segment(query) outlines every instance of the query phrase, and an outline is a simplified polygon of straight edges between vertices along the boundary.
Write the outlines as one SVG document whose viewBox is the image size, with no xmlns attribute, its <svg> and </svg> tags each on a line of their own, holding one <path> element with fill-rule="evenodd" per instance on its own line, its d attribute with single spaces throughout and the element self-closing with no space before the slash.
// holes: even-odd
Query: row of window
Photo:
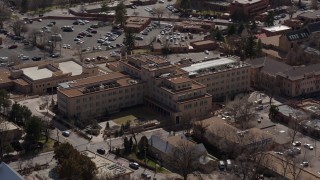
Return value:
<svg viewBox="0 0 320 180">
<path fill-rule="evenodd" d="M 192 103 L 184 105 L 184 108 L 185 110 L 190 109 L 193 107 L 196 107 L 194 108 L 198 107 L 198 102 L 194 102 L 196 103 Z M 203 100 L 199 102 L 199 106 L 201 107 L 202 106 L 206 106 L 208 102 L 206 101 L 208 100 Z"/>
<path fill-rule="evenodd" d="M 93 101 L 94 99 L 99 100 L 99 99 L 108 97 L 109 98 L 118 94 L 122 94 L 123 93 L 127 94 L 130 93 L 134 93 L 135 89 L 133 86 L 131 89 L 128 89 L 116 91 L 104 93 L 102 94 L 92 95 L 87 98 L 88 97 L 83 97 L 82 100 L 82 102 Z M 81 100 L 79 97 L 76 101 L 76 103 L 80 103 L 81 101 Z M 137 91 L 141 90 L 140 89 L 139 85 L 137 88 Z M 138 91 L 137 96 L 140 96 L 140 92 L 139 93 Z M 133 97 L 136 95 L 132 94 L 131 97 Z M 129 95 L 126 95 L 126 99 L 128 96 Z"/>
</svg>

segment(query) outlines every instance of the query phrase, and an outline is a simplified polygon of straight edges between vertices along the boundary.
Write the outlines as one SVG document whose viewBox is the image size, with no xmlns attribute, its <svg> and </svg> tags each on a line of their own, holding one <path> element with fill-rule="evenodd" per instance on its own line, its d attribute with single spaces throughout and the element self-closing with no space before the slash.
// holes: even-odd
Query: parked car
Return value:
<svg viewBox="0 0 320 180">
<path fill-rule="evenodd" d="M 26 60 L 29 60 L 29 56 L 24 56 L 24 55 L 19 58 L 24 61 Z"/>
<path fill-rule="evenodd" d="M 18 47 L 18 46 L 14 44 L 14 45 L 9 46 L 8 49 L 14 49 Z"/>
<path fill-rule="evenodd" d="M 308 167 L 309 163 L 306 161 L 302 162 L 300 165 L 303 167 Z"/>
<path fill-rule="evenodd" d="M 145 172 L 144 171 L 141 175 L 142 178 L 147 179 L 151 179 L 151 175 Z"/>
<path fill-rule="evenodd" d="M 58 53 L 54 53 L 49 55 L 51 56 L 49 57 L 56 58 L 60 56 L 60 54 Z"/>
<path fill-rule="evenodd" d="M 310 150 L 313 150 L 315 148 L 310 144 L 304 144 L 304 147 Z"/>
<path fill-rule="evenodd" d="M 145 39 L 141 36 L 136 36 L 135 39 L 138 40 L 143 40 Z"/>
<path fill-rule="evenodd" d="M 37 56 L 36 56 L 31 59 L 34 61 L 40 61 L 41 59 L 41 57 Z"/>
<path fill-rule="evenodd" d="M 219 161 L 219 165 L 218 165 L 220 170 L 224 170 L 225 169 L 225 165 L 224 161 Z"/>
<path fill-rule="evenodd" d="M 301 142 L 300 141 L 296 141 L 291 144 L 294 146 L 301 146 Z"/>
<path fill-rule="evenodd" d="M 139 169 L 139 164 L 135 162 L 130 162 L 129 164 L 129 168 L 130 167 L 133 169 Z"/>
<path fill-rule="evenodd" d="M 264 106 L 263 108 L 263 105 L 258 105 L 260 106 L 255 107 L 255 110 L 263 110 Z"/>
<path fill-rule="evenodd" d="M 104 150 L 106 149 L 100 148 L 98 150 L 97 148 L 97 153 L 104 155 L 106 151 Z"/>
<path fill-rule="evenodd" d="M 63 131 L 62 134 L 63 136 L 68 137 L 70 136 L 70 131 Z"/>
</svg>

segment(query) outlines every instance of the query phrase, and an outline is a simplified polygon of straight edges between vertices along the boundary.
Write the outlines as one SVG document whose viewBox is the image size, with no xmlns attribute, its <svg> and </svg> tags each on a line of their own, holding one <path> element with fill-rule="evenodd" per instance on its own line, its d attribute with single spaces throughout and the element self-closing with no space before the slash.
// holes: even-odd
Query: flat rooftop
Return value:
<svg viewBox="0 0 320 180">
<path fill-rule="evenodd" d="M 290 106 L 286 105 L 281 105 L 283 106 L 278 106 L 278 109 L 280 113 L 288 117 L 290 116 L 294 118 L 301 117 L 301 118 L 307 116 L 307 114 L 303 111 L 299 109 L 296 109 Z"/>
<path fill-rule="evenodd" d="M 37 67 L 30 67 L 21 69 L 22 70 L 24 75 L 25 75 L 31 79 L 33 80 L 37 80 L 44 79 L 52 77 L 53 71 L 52 71 L 47 68 L 40 68 L 40 69 Z"/>
<path fill-rule="evenodd" d="M 169 78 L 168 80 L 175 84 L 186 83 L 184 82 L 189 82 L 192 80 L 190 78 L 181 76 L 179 77 Z"/>
<path fill-rule="evenodd" d="M 72 81 L 66 83 L 68 87 L 73 87 L 84 86 L 86 85 L 100 83 L 100 82 L 113 80 L 121 78 L 128 76 L 121 73 L 117 72 L 114 73 L 106 74 L 102 75 L 89 77 L 87 78 L 80 79 Z"/>
<path fill-rule="evenodd" d="M 263 0 L 234 0 L 233 3 L 247 4 L 252 4 L 257 3 Z"/>
<path fill-rule="evenodd" d="M 72 76 L 80 75 L 82 72 L 82 66 L 77 63 L 73 61 L 65 61 L 67 62 L 63 62 L 59 63 L 59 67 L 61 71 L 65 74 L 70 73 L 72 74 Z"/>
<path fill-rule="evenodd" d="M 133 173 L 133 171 L 115 162 L 109 160 L 97 154 L 90 151 L 83 151 L 81 153 L 89 157 L 95 164 L 97 168 L 97 174 L 102 175 L 107 174 L 111 176 L 111 178 L 119 177 Z"/>
<path fill-rule="evenodd" d="M 220 59 L 215 59 L 193 64 L 187 67 L 181 68 L 184 70 L 190 73 L 188 74 L 191 75 L 195 75 L 200 74 L 207 71 L 214 72 L 221 70 L 228 69 L 226 68 L 240 67 L 238 66 L 243 67 L 241 66 L 246 65 L 245 63 L 241 64 L 237 64 L 239 63 L 235 60 L 227 58 L 218 58 Z"/>
<path fill-rule="evenodd" d="M 54 70 L 51 70 L 47 67 L 50 66 L 50 63 L 46 63 L 48 64 L 42 64 L 40 69 L 38 65 L 37 65 L 30 67 L 21 68 L 21 69 L 23 72 L 23 74 L 33 80 L 37 80 L 44 79 L 52 77 L 54 72 L 59 70 L 55 70 L 53 67 Z M 66 74 L 71 73 L 71 76 L 76 76 L 82 74 L 83 70 L 83 67 L 79 64 L 73 61 L 66 61 L 64 62 L 60 62 L 58 65 L 58 69 L 62 71 L 63 74 Z"/>
<path fill-rule="evenodd" d="M 70 86 L 68 83 L 63 83 L 59 84 L 59 91 L 63 94 L 69 97 L 75 97 L 80 96 L 94 92 L 95 93 L 99 91 L 107 91 L 115 88 L 119 88 L 121 87 L 135 85 L 141 83 L 141 81 L 133 79 L 127 76 L 123 75 L 119 78 L 111 75 L 110 77 L 104 76 L 104 75 L 100 77 L 96 76 L 92 77 L 100 80 L 100 81 L 93 84 L 81 84 L 77 87 L 73 87 L 72 82 Z M 106 79 L 101 79 L 103 77 Z M 116 77 L 114 78 L 112 80 L 112 77 Z"/>
<path fill-rule="evenodd" d="M 211 40 L 203 40 L 201 41 L 191 42 L 195 45 L 199 45 L 197 46 L 201 45 L 214 44 L 215 42 Z"/>
<path fill-rule="evenodd" d="M 291 28 L 287 26 L 283 25 L 275 25 L 277 26 L 265 27 L 263 29 L 270 32 L 276 32 L 290 30 Z"/>
<path fill-rule="evenodd" d="M 0 130 L 4 131 L 7 130 L 12 130 L 19 129 L 16 125 L 10 122 L 6 121 L 5 121 L 1 123 L 0 124 Z"/>
<path fill-rule="evenodd" d="M 137 24 L 142 25 L 146 23 L 150 18 L 142 17 L 129 17 L 126 21 L 127 24 Z"/>
</svg>

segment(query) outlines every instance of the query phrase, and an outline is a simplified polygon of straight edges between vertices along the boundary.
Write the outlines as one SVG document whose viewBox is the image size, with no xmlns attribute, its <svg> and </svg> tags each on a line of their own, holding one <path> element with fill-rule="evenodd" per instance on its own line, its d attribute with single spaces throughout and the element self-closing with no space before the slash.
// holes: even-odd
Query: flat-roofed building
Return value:
<svg viewBox="0 0 320 180">
<path fill-rule="evenodd" d="M 55 91 L 55 90 L 59 83 L 65 82 L 81 78 L 86 77 L 94 76 L 99 74 L 98 67 L 94 65 L 90 64 L 81 64 L 77 62 L 72 59 L 65 59 L 67 60 L 55 61 L 41 61 L 32 63 L 24 64 L 17 65 L 10 68 L 8 72 L 6 71 L 0 74 L 3 81 L 0 81 L 0 87 L 5 87 L 9 89 L 14 89 L 20 92 L 26 93 L 37 94 L 43 94 L 49 92 Z"/>
<path fill-rule="evenodd" d="M 145 104 L 178 123 L 187 118 L 202 118 L 207 116 L 211 113 L 212 101 L 213 96 L 216 98 L 232 95 L 249 90 L 249 65 L 230 58 L 226 58 L 211 60 L 199 63 L 190 64 L 186 66 L 180 67 L 163 58 L 150 55 L 132 55 L 118 61 L 117 66 L 118 72 L 103 75 L 80 79 L 60 84 L 58 90 L 58 107 L 60 112 L 67 117 L 75 117 L 85 119 L 103 115 L 107 112 L 111 113 L 116 112 L 124 108 L 140 104 Z"/>
<path fill-rule="evenodd" d="M 260 14 L 264 12 L 268 9 L 269 4 L 269 0 L 235 0 L 231 3 L 230 8 L 230 10 L 231 14 L 238 13 L 242 13 L 247 16 L 251 17 L 255 17 L 255 16 Z"/>
<path fill-rule="evenodd" d="M 63 115 L 69 117 L 75 117 L 81 119 L 85 119 L 102 116 L 107 113 L 111 113 L 116 112 L 123 108 L 134 106 L 143 103 L 143 90 L 145 85 L 146 84 L 137 79 L 133 79 L 128 76 L 118 72 L 97 76 L 66 82 L 59 85 L 57 94 L 58 98 L 58 104 L 59 112 Z"/>
<path fill-rule="evenodd" d="M 150 24 L 151 20 L 150 18 L 144 17 L 130 17 L 126 20 L 125 25 L 125 29 L 126 31 L 130 30 L 135 33 L 139 33 L 140 32 L 144 29 Z"/>
<path fill-rule="evenodd" d="M 283 34 L 290 31 L 291 29 L 290 27 L 283 25 L 275 25 L 277 26 L 266 27 L 262 28 L 261 31 L 262 32 L 266 34 L 268 36 L 273 36 Z"/>
<path fill-rule="evenodd" d="M 90 151 L 83 151 L 80 153 L 90 158 L 92 162 L 96 165 L 97 169 L 96 174 L 97 177 L 104 177 L 102 178 L 108 177 L 108 179 L 115 180 L 115 179 L 120 180 L 126 180 L 131 179 L 131 175 L 133 172 L 132 170 L 116 162 L 109 160 L 105 157 L 98 154 L 94 153 Z"/>
<path fill-rule="evenodd" d="M 199 40 L 201 41 L 196 41 L 190 42 L 190 44 L 193 48 L 194 49 L 197 51 L 212 50 L 216 47 L 216 43 L 214 41 L 210 40 Z"/>
<path fill-rule="evenodd" d="M 216 147 L 225 152 L 227 152 L 231 155 L 236 155 L 240 154 L 245 151 L 249 152 L 253 150 L 256 154 L 258 151 L 262 151 L 266 150 L 272 146 L 274 142 L 274 136 L 264 131 L 257 128 L 252 128 L 245 130 L 241 130 L 219 117 L 215 116 L 210 118 L 200 121 L 195 122 L 195 126 L 199 125 L 205 127 L 205 133 L 199 131 L 199 127 L 194 129 L 194 133 L 195 137 L 201 139 L 205 142 Z"/>
<path fill-rule="evenodd" d="M 188 73 L 176 66 L 171 64 L 168 60 L 159 57 L 146 55 L 142 55 L 138 56 L 130 56 L 128 59 L 120 61 L 120 69 L 125 72 L 146 82 L 145 95 L 144 99 L 147 104 L 155 108 L 174 119 L 177 124 L 186 116 L 190 118 L 203 116 L 207 115 L 210 111 L 212 103 L 212 96 L 207 93 L 205 85 L 202 84 L 188 78 Z"/>
<path fill-rule="evenodd" d="M 174 28 L 175 29 L 181 32 L 189 32 L 193 33 L 208 32 L 214 28 L 215 26 L 216 25 L 212 22 L 206 21 L 182 21 L 180 22 L 176 22 Z"/>
<path fill-rule="evenodd" d="M 0 117 L 2 122 L 0 124 L 0 129 L 1 135 L 2 145 L 5 145 L 10 144 L 10 143 L 19 141 L 22 136 L 23 130 L 16 125 L 11 122 L 4 120 L 3 121 L 3 117 Z"/>
<path fill-rule="evenodd" d="M 214 59 L 192 64 L 189 66 L 181 68 L 186 71 L 191 79 L 196 81 L 206 86 L 208 93 L 212 95 L 214 99 L 219 99 L 227 97 L 233 96 L 239 93 L 248 91 L 250 87 L 250 81 L 249 72 L 250 68 L 249 64 L 244 62 L 240 62 L 234 59 L 228 58 L 222 58 L 218 59 Z"/>
<path fill-rule="evenodd" d="M 265 57 L 267 58 L 259 58 L 248 61 L 249 64 L 251 64 L 250 74 L 251 78 L 251 87 L 262 88 L 267 91 L 276 91 L 286 96 L 293 97 L 304 95 L 312 94 L 320 91 L 320 64 L 316 64 L 296 67 L 288 65 L 271 58 Z"/>
</svg>

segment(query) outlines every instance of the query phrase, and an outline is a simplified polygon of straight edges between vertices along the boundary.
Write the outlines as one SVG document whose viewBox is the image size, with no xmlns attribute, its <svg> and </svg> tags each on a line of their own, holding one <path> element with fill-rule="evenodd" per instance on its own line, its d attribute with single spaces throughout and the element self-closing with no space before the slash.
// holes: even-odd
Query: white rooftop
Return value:
<svg viewBox="0 0 320 180">
<path fill-rule="evenodd" d="M 4 131 L 9 130 L 19 129 L 18 128 L 18 127 L 12 123 L 7 121 L 3 121 L 5 122 L 1 122 L 0 125 L 0 130 Z"/>
<path fill-rule="evenodd" d="M 80 75 L 82 72 L 82 66 L 77 63 L 73 61 L 65 61 L 67 62 L 63 62 L 59 63 L 59 67 L 61 71 L 65 74 L 70 73 L 71 71 L 72 75 L 73 76 Z"/>
<path fill-rule="evenodd" d="M 234 0 L 233 3 L 247 4 L 253 4 L 261 1 L 263 0 Z"/>
<path fill-rule="evenodd" d="M 284 31 L 285 30 L 290 30 L 291 28 L 287 26 L 283 25 L 275 25 L 277 26 L 265 27 L 263 28 L 264 30 L 272 32 Z"/>
<path fill-rule="evenodd" d="M 52 77 L 52 76 L 54 72 L 51 70 L 45 67 L 40 69 L 36 66 L 34 67 L 30 67 L 21 69 L 25 75 L 33 80 L 37 80 L 44 79 Z M 67 62 L 63 62 L 59 63 L 59 68 L 63 73 L 64 74 L 71 73 L 71 77 L 72 76 L 80 75 L 82 72 L 83 71 L 82 66 L 77 63 L 73 61 L 65 61 Z"/>
<path fill-rule="evenodd" d="M 188 72 L 191 74 L 200 70 L 207 69 L 214 67 L 215 67 L 232 63 L 236 62 L 237 61 L 227 58 L 223 58 L 216 60 L 212 60 L 204 62 L 192 64 L 192 65 L 187 67 L 181 68 L 184 70 Z"/>
<path fill-rule="evenodd" d="M 30 67 L 28 68 L 24 68 L 22 69 L 23 73 L 24 74 L 28 77 L 33 80 L 45 79 L 46 78 L 52 77 L 52 73 L 53 73 L 52 71 L 46 68 L 37 69 L 39 68 L 37 67 Z"/>
</svg>

